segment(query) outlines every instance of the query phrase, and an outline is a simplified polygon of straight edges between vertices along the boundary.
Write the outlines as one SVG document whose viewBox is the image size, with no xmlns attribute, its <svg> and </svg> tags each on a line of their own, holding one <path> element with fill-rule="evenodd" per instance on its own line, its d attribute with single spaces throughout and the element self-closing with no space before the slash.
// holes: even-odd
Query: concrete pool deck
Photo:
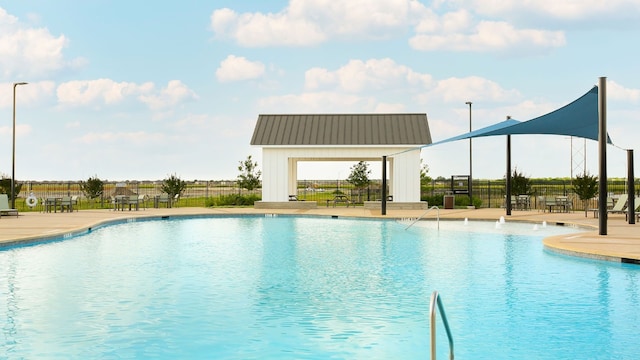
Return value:
<svg viewBox="0 0 640 360">
<path fill-rule="evenodd" d="M 425 210 L 388 210 L 386 216 L 380 216 L 380 210 L 372 210 L 361 207 L 319 207 L 315 209 L 275 209 L 183 207 L 179 208 L 165 208 L 134 211 L 88 210 L 60 213 L 21 212 L 19 216 L 3 216 L 0 220 L 0 244 L 19 243 L 29 242 L 44 238 L 60 237 L 82 231 L 112 221 L 124 221 L 131 218 L 171 216 L 205 215 L 286 214 L 349 217 L 385 218 L 389 219 L 416 218 L 424 214 Z M 542 241 L 546 247 L 567 254 L 607 260 L 640 263 L 640 224 L 631 225 L 626 222 L 624 214 L 609 215 L 606 235 L 599 235 L 598 227 L 599 219 L 593 217 L 593 213 L 589 212 L 587 218 L 583 211 L 564 213 L 551 213 L 534 210 L 526 211 L 512 211 L 512 216 L 505 216 L 505 209 L 494 209 L 462 209 L 430 211 L 423 218 L 434 219 L 439 215 L 440 219 L 451 220 L 460 219 L 497 221 L 503 215 L 506 221 L 520 221 L 536 223 L 561 224 L 582 227 L 585 231 L 577 234 L 563 235 L 546 238 Z"/>
</svg>

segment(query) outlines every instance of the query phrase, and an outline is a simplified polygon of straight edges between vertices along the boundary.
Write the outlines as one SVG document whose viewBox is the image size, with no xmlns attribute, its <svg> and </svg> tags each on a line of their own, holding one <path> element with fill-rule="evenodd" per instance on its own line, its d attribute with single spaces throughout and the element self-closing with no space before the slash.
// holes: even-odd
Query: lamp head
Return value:
<svg viewBox="0 0 640 360">
<path fill-rule="evenodd" d="M 20 85 L 25 85 L 29 83 L 25 82 L 15 82 L 17 83 L 13 83 L 14 87 Z"/>
<path fill-rule="evenodd" d="M 466 102 L 465 103 L 465 104 L 470 105 L 472 105 L 472 102 L 468 101 Z"/>
</svg>

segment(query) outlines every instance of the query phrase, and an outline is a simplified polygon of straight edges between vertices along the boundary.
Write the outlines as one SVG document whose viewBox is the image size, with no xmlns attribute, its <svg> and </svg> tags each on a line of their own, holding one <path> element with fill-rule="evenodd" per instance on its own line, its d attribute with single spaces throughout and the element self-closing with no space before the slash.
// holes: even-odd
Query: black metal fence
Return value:
<svg viewBox="0 0 640 360">
<path fill-rule="evenodd" d="M 297 196 L 299 200 L 314 201 L 321 205 L 338 194 L 347 195 L 355 203 L 380 200 L 382 197 L 381 180 L 373 180 L 367 188 L 357 190 L 346 180 L 298 180 Z M 180 197 L 179 206 L 206 206 L 208 199 L 232 195 L 261 195 L 261 188 L 250 191 L 240 188 L 234 180 L 186 181 L 186 188 Z M 53 181 L 35 182 L 23 182 L 17 203 L 24 207 L 24 199 L 32 195 L 39 199 L 64 196 L 79 196 L 82 201 L 87 201 L 82 191 L 81 182 L 75 181 L 59 182 Z M 572 200 L 574 209 L 583 209 L 584 205 L 573 192 L 570 179 L 531 179 L 532 188 L 531 203 L 532 208 L 539 208 L 538 197 L 545 196 L 569 196 Z M 108 207 L 111 203 L 111 198 L 119 188 L 140 195 L 145 195 L 152 198 L 162 193 L 161 189 L 163 181 L 151 181 L 105 182 L 103 196 L 94 201 L 96 207 Z M 505 179 L 499 180 L 473 180 L 473 192 L 474 202 L 483 208 L 503 207 L 506 192 Z M 434 205 L 441 205 L 442 198 L 452 192 L 451 181 L 447 180 L 434 180 L 427 184 L 423 184 L 421 191 L 421 200 L 425 200 Z M 609 196 L 619 195 L 627 192 L 627 182 L 623 180 L 609 180 L 608 185 Z M 468 194 L 454 194 L 457 204 L 461 199 L 463 204 L 468 204 Z M 587 208 L 597 207 L 597 199 L 592 199 L 587 204 Z M 640 180 L 635 181 L 636 196 L 640 195 Z"/>
<path fill-rule="evenodd" d="M 23 200 L 30 196 L 36 197 L 40 201 L 48 197 L 78 196 L 82 202 L 91 202 L 93 207 L 111 207 L 111 197 L 122 191 L 126 194 L 146 195 L 150 199 L 162 194 L 162 187 L 163 181 L 104 182 L 103 194 L 100 198 L 93 200 L 88 200 L 82 190 L 81 182 L 75 181 L 60 182 L 52 181 L 38 182 L 34 181 L 23 183 L 17 198 L 17 204 L 25 205 Z M 215 181 L 187 181 L 185 191 L 180 195 L 179 206 L 205 206 L 208 199 L 232 195 L 261 195 L 261 189 L 250 191 L 238 187 L 235 181 Z"/>
</svg>

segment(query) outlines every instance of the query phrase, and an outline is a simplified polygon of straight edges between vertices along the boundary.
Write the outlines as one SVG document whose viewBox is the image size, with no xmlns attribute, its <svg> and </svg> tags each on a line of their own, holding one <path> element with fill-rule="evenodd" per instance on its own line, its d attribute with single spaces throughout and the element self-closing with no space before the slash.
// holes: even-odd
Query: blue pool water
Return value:
<svg viewBox="0 0 640 360">
<path fill-rule="evenodd" d="M 421 222 L 405 230 L 407 224 L 391 221 L 294 217 L 229 217 L 134 222 L 99 228 L 85 235 L 56 242 L 0 249 L 0 323 L 2 331 L 0 358 L 19 359 L 424 359 L 429 357 L 428 306 L 432 290 L 439 290 L 453 331 L 457 359 L 636 359 L 640 326 L 640 267 L 561 256 L 543 249 L 541 237 L 576 231 L 562 226 L 533 229 L 531 224 L 512 224 L 441 222 L 439 231 L 434 222 Z M 439 322 L 438 358 L 448 359 L 446 338 Z"/>
</svg>

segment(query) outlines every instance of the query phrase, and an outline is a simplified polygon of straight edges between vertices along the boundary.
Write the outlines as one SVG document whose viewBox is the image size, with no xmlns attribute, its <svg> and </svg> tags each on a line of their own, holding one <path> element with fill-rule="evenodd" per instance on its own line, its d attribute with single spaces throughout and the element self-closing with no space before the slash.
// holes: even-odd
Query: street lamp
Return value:
<svg viewBox="0 0 640 360">
<path fill-rule="evenodd" d="M 470 136 L 469 141 L 469 186 L 468 184 L 469 193 L 470 205 L 473 205 L 472 190 L 472 139 Z M 472 130 L 472 102 L 469 101 L 465 103 L 469 106 L 469 132 L 473 131 Z"/>
<path fill-rule="evenodd" d="M 15 189 L 15 145 L 16 123 L 15 119 L 16 107 L 16 87 L 20 85 L 24 85 L 29 84 L 26 82 L 17 82 L 13 84 L 13 127 L 12 144 L 13 142 L 12 149 L 12 168 L 11 191 L 11 208 L 15 209 L 15 196 L 16 198 Z"/>
</svg>

